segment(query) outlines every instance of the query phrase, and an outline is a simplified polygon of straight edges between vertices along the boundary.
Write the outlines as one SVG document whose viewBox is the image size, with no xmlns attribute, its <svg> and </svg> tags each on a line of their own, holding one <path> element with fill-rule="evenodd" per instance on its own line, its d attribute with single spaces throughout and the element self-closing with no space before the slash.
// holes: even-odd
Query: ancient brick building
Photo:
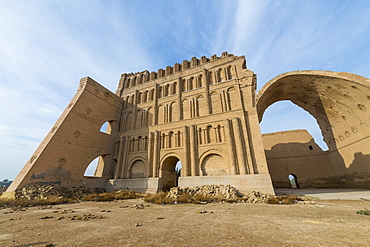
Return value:
<svg viewBox="0 0 370 247">
<path fill-rule="evenodd" d="M 220 56 L 193 58 L 153 72 L 146 71 L 122 75 L 116 93 L 111 92 L 89 77 L 81 79 L 76 95 L 9 188 L 8 193 L 34 182 L 55 183 L 66 186 L 85 185 L 111 190 L 128 188 L 141 191 L 154 192 L 178 183 L 179 187 L 213 184 L 229 184 L 244 192 L 252 190 L 273 193 L 273 187 L 289 187 L 288 174 L 298 175 L 302 187 L 367 187 L 370 181 L 369 152 L 369 119 L 366 112 L 370 107 L 370 84 L 369 79 L 348 73 L 323 71 L 298 71 L 285 73 L 274 78 L 256 95 L 256 74 L 247 69 L 244 56 L 235 56 L 225 52 Z M 261 136 L 259 124 L 267 107 L 279 100 L 290 100 L 312 114 L 317 120 L 329 149 L 323 152 L 313 141 L 309 134 L 301 131 L 283 132 Z M 98 157 L 99 161 L 94 177 L 84 177 L 84 173 L 89 164 Z M 177 180 L 175 166 L 180 161 L 182 165 L 181 175 Z M 107 125 L 106 131 L 100 128 Z"/>
<path fill-rule="evenodd" d="M 153 72 L 144 71 L 139 73 L 122 75 L 115 95 L 90 78 L 82 79 L 77 94 L 13 184 L 12 190 L 31 182 L 51 182 L 69 186 L 84 183 L 93 187 L 104 187 L 109 190 L 124 188 L 153 192 L 159 190 L 164 186 L 177 184 L 175 166 L 179 160 L 182 164 L 181 176 L 178 181 L 178 186 L 188 186 L 208 184 L 230 184 L 242 190 L 256 189 L 263 192 L 273 193 L 271 181 L 268 171 L 260 133 L 255 103 L 256 77 L 254 73 L 246 68 L 244 56 L 238 57 L 224 52 L 220 58 L 216 56 L 196 58 Z M 83 178 L 84 171 L 91 161 L 101 156 L 94 178 Z M 98 130 L 104 122 L 108 122 L 107 133 L 102 133 Z"/>
</svg>

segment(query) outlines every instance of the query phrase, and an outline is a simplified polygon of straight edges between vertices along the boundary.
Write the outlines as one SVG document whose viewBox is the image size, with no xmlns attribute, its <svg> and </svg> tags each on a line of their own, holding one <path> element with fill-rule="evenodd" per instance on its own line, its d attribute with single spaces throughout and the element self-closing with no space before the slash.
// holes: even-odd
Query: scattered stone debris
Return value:
<svg viewBox="0 0 370 247">
<path fill-rule="evenodd" d="M 54 218 L 54 216 L 45 216 L 43 217 L 39 218 L 41 219 L 47 219 Z"/>
<path fill-rule="evenodd" d="M 310 205 L 316 205 L 317 204 L 316 201 L 309 201 L 305 200 L 307 201 L 300 201 L 296 202 L 299 204 Z"/>
<path fill-rule="evenodd" d="M 272 195 L 268 194 L 264 194 L 257 191 L 252 191 L 242 197 L 238 202 L 245 203 L 266 203 L 271 197 L 275 197 Z"/>
<path fill-rule="evenodd" d="M 15 196 L 16 198 L 37 199 L 47 199 L 51 197 L 55 197 L 60 199 L 63 198 L 74 198 L 79 199 L 89 194 L 95 193 L 92 189 L 84 186 L 76 187 L 66 187 L 55 185 L 46 184 L 40 183 L 34 183 L 28 185 L 17 191 Z"/>
<path fill-rule="evenodd" d="M 132 206 L 131 207 L 131 208 L 136 209 L 144 209 L 145 207 L 146 206 L 142 203 L 138 204 L 136 204 Z"/>
<path fill-rule="evenodd" d="M 111 210 L 106 210 L 102 209 L 104 210 L 100 210 L 100 212 L 111 212 Z"/>
<path fill-rule="evenodd" d="M 42 206 L 41 206 L 37 208 L 38 210 L 51 209 L 52 207 L 53 206 L 44 205 Z"/>
<path fill-rule="evenodd" d="M 95 215 L 90 213 L 86 215 L 85 214 L 83 215 L 79 215 L 69 216 L 69 219 L 72 220 L 84 220 L 86 221 L 92 219 L 101 219 L 105 218 L 101 215 Z"/>
<path fill-rule="evenodd" d="M 26 206 L 25 208 L 21 206 L 16 206 L 18 207 L 14 207 L 13 206 L 12 211 L 16 212 L 17 211 L 26 211 L 27 210 Z"/>
</svg>

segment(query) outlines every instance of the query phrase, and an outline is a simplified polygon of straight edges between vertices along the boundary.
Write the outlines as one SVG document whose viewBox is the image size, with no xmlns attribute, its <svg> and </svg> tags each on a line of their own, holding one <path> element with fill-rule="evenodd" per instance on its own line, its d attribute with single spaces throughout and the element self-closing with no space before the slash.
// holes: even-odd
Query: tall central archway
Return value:
<svg viewBox="0 0 370 247">
<path fill-rule="evenodd" d="M 261 122 L 264 112 L 269 106 L 278 101 L 289 100 L 307 111 L 316 118 L 322 132 L 324 140 L 327 144 L 329 149 L 326 154 L 329 158 L 330 165 L 326 174 L 321 174 L 323 177 L 307 177 L 306 180 L 317 181 L 325 186 L 354 187 L 363 186 L 370 181 L 370 168 L 367 164 L 370 160 L 370 152 L 368 148 L 370 144 L 370 130 L 369 126 L 370 122 L 367 111 L 370 107 L 370 80 L 366 78 L 353 74 L 342 72 L 318 71 L 294 71 L 279 75 L 267 83 L 259 92 L 257 96 L 257 113 Z M 311 169 L 321 169 L 320 164 L 311 166 Z M 352 182 L 357 179 L 356 184 Z M 271 175 L 274 181 L 274 174 Z"/>
<path fill-rule="evenodd" d="M 161 185 L 162 183 L 161 189 L 164 191 L 168 191 L 170 188 L 175 187 L 178 185 L 178 181 L 179 171 L 176 171 L 176 166 L 180 160 L 175 156 L 169 156 L 164 159 L 161 165 L 160 178 L 161 176 Z"/>
</svg>

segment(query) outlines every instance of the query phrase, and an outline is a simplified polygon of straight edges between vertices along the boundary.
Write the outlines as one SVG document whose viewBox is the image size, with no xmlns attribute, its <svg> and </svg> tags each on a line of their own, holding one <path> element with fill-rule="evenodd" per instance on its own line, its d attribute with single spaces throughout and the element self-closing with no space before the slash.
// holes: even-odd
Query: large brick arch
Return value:
<svg viewBox="0 0 370 247">
<path fill-rule="evenodd" d="M 279 75 L 268 82 L 259 92 L 256 98 L 257 102 L 256 106 L 259 119 L 261 121 L 264 113 L 267 108 L 274 103 L 283 100 L 289 100 L 307 111 L 315 118 L 322 132 L 323 137 L 329 148 L 326 153 L 330 158 L 332 167 L 331 174 L 324 174 L 323 176 L 331 177 L 342 186 L 357 186 L 363 182 L 365 185 L 370 179 L 370 167 L 367 162 L 370 162 L 370 151 L 368 147 L 370 146 L 370 120 L 368 111 L 370 111 L 370 80 L 361 76 L 344 72 L 316 71 L 294 71 Z M 361 181 L 357 185 L 352 182 L 361 177 Z M 269 166 L 272 177 L 275 177 L 271 171 L 271 161 Z"/>
</svg>

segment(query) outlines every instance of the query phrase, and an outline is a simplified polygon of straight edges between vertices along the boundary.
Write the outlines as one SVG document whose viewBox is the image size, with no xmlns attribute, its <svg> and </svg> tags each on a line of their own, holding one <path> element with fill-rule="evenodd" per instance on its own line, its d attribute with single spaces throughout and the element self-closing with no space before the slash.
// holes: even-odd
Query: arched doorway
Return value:
<svg viewBox="0 0 370 247">
<path fill-rule="evenodd" d="M 168 191 L 171 189 L 170 188 L 178 186 L 178 179 L 181 173 L 181 170 L 182 166 L 180 161 L 179 158 L 178 158 L 174 156 L 170 156 L 170 157 L 165 158 L 161 166 L 161 185 L 162 183 L 161 189 L 164 191 Z"/>
<path fill-rule="evenodd" d="M 297 177 L 295 174 L 289 174 L 288 177 L 292 189 L 298 189 L 300 188 L 299 185 Z"/>
</svg>

